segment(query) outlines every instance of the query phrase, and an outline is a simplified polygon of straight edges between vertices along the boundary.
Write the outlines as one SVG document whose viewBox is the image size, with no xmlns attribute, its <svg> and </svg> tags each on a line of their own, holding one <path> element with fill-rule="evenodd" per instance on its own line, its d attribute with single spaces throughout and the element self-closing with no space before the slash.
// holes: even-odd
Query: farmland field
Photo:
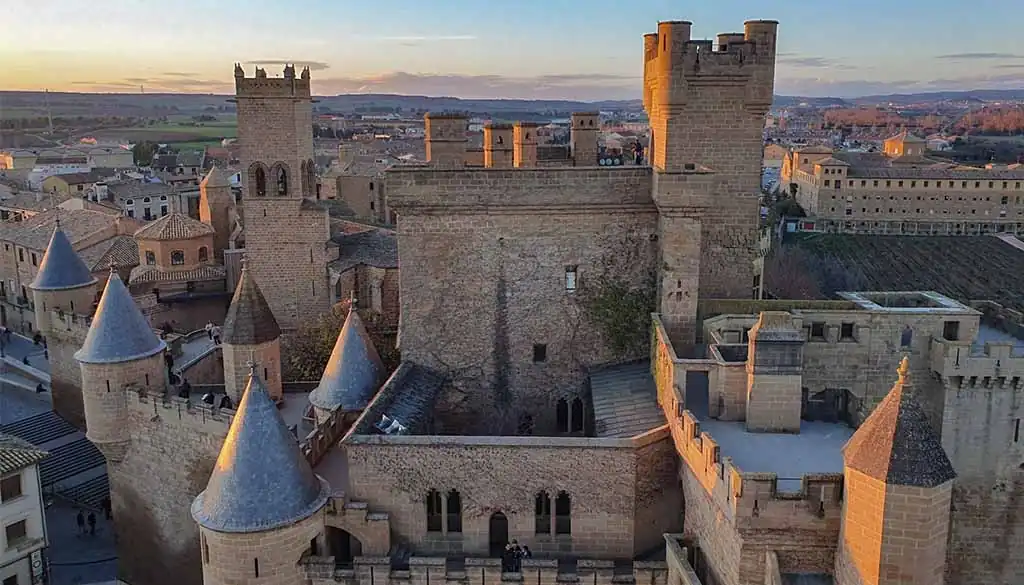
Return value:
<svg viewBox="0 0 1024 585">
<path fill-rule="evenodd" d="M 146 141 L 162 143 L 195 143 L 214 144 L 225 138 L 235 138 L 237 134 L 237 128 L 234 122 L 213 122 L 202 125 L 182 125 L 171 123 L 167 123 L 145 126 L 104 129 L 91 134 L 101 140 L 111 140 L 121 142 L 137 142 Z"/>
<path fill-rule="evenodd" d="M 1013 247 L 992 236 L 885 236 L 805 233 L 784 244 L 778 254 L 799 256 L 805 268 L 805 276 L 814 281 L 822 296 L 831 297 L 837 292 L 836 285 L 850 291 L 851 286 L 868 291 L 935 291 L 960 301 L 990 300 L 1019 311 L 1024 311 L 1024 252 Z M 768 267 L 772 262 L 766 260 L 765 289 L 782 288 L 793 275 L 772 274 Z M 834 278 L 837 270 L 843 273 L 841 278 Z"/>
</svg>

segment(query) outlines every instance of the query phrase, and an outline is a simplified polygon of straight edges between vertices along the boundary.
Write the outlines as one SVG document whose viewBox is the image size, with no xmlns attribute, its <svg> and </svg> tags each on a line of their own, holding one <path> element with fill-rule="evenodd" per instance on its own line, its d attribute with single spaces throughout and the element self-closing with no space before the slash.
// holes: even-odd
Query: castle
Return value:
<svg viewBox="0 0 1024 585">
<path fill-rule="evenodd" d="M 169 385 L 162 357 L 166 349 L 113 273 L 92 316 L 84 315 L 97 285 L 57 230 L 33 288 L 40 331 L 80 342 L 76 351 L 89 437 L 107 457 L 122 579 L 136 585 L 467 583 L 738 585 L 804 582 L 846 585 L 1015 583 L 1024 572 L 1021 559 L 1019 404 L 1024 368 L 1015 338 L 990 324 L 997 307 L 974 308 L 930 292 L 846 292 L 840 300 L 751 300 L 763 118 L 772 100 L 777 22 L 749 21 L 743 32 L 692 41 L 689 22 L 664 22 L 644 40 L 644 100 L 654 129 L 651 167 L 601 168 L 595 164 L 597 115 L 573 116 L 572 166 L 542 168 L 534 155 L 530 124 L 489 127 L 483 168 L 465 168 L 465 118 L 452 113 L 427 118 L 428 164 L 387 172 L 388 204 L 398 213 L 402 365 L 385 372 L 357 312 L 350 312 L 321 379 L 312 393 L 289 392 L 280 374 L 280 340 L 305 316 L 329 306 L 330 227 L 316 201 L 311 154 L 309 73 L 286 68 L 283 79 L 235 70 L 243 148 L 247 259 L 223 329 L 224 400 L 210 405 Z M 535 552 L 510 573 L 497 557 L 512 538 Z"/>
</svg>

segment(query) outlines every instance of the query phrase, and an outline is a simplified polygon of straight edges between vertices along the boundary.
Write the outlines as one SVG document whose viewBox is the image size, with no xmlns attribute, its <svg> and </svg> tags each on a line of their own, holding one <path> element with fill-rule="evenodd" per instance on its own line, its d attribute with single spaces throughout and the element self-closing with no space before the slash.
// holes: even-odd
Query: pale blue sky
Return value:
<svg viewBox="0 0 1024 585">
<path fill-rule="evenodd" d="M 715 0 L 684 2 L 675 0 L 70 0 L 3 0 L 4 12 L 0 25 L 0 89 L 98 91 L 135 91 L 142 84 L 150 91 L 231 91 L 232 63 L 264 62 L 272 73 L 281 68 L 276 62 L 289 60 L 313 65 L 314 90 L 321 94 L 366 91 L 473 97 L 638 98 L 642 65 L 642 33 L 654 31 L 658 20 L 681 19 L 694 21 L 694 38 L 740 30 L 746 19 L 780 20 L 778 93 L 846 96 L 877 92 L 985 88 L 1024 88 L 1024 45 L 1019 28 L 1019 0 L 860 0 L 854 3 L 825 3 L 807 0 Z"/>
</svg>

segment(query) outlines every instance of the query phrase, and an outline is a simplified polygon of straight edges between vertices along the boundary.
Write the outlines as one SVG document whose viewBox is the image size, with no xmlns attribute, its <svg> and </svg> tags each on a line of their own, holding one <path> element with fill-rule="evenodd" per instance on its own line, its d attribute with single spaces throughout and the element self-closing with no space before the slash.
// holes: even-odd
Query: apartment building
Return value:
<svg viewBox="0 0 1024 585">
<path fill-rule="evenodd" d="M 3 533 L 0 537 L 0 584 L 5 585 L 21 585 L 38 584 L 44 582 L 42 555 L 48 543 L 41 486 L 39 478 L 39 464 L 48 454 L 29 443 L 11 435 L 0 434 L 0 524 L 3 528 Z"/>
</svg>

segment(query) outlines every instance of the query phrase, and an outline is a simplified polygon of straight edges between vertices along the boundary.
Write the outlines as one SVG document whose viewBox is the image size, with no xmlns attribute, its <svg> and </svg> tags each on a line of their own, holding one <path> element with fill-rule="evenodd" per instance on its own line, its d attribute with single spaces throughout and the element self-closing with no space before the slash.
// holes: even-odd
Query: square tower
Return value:
<svg viewBox="0 0 1024 585">
<path fill-rule="evenodd" d="M 483 130 L 484 166 L 488 168 L 509 168 L 513 166 L 513 125 L 490 122 L 484 125 Z"/>
<path fill-rule="evenodd" d="M 575 112 L 571 114 L 570 143 L 574 166 L 598 166 L 598 147 L 600 127 L 600 112 Z"/>
</svg>

